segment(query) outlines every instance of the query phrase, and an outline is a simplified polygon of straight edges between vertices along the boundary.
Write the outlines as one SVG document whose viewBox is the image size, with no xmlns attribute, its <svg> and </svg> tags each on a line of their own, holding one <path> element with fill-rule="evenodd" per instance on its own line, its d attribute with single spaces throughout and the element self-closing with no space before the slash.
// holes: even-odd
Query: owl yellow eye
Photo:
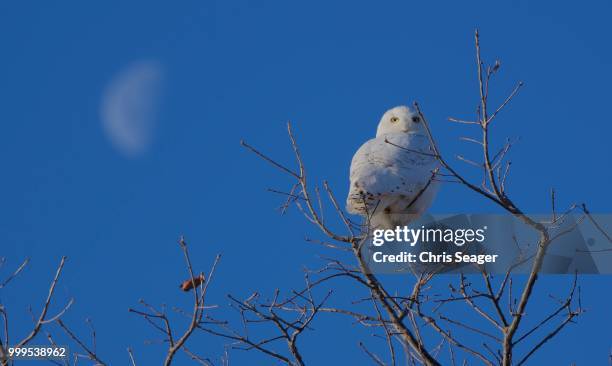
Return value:
<svg viewBox="0 0 612 366">
<path fill-rule="evenodd" d="M 399 121 L 399 118 L 397 117 L 391 117 L 390 121 L 393 123 L 395 123 Z"/>
</svg>

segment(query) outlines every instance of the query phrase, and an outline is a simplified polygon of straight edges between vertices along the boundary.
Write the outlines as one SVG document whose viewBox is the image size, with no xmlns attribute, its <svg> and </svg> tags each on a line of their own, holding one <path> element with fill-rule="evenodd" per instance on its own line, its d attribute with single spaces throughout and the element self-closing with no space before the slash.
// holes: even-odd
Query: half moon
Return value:
<svg viewBox="0 0 612 366">
<path fill-rule="evenodd" d="M 103 93 L 101 105 L 101 118 L 104 130 L 111 143 L 122 153 L 127 156 L 134 157 L 144 154 L 151 145 L 154 135 L 156 125 L 157 109 L 161 85 L 162 72 L 159 63 L 152 61 L 139 61 L 121 70 L 108 84 Z"/>
</svg>

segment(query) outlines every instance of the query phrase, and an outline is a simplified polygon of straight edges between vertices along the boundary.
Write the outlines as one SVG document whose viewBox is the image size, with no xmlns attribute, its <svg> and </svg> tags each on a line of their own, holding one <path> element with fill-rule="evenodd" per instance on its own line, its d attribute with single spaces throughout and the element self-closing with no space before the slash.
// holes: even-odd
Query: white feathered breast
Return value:
<svg viewBox="0 0 612 366">
<path fill-rule="evenodd" d="M 428 138 L 423 133 L 408 133 L 389 134 L 369 140 L 359 148 L 352 160 L 350 170 L 350 187 L 347 202 L 347 209 L 350 213 L 363 215 L 376 213 L 387 214 L 420 214 L 429 207 L 435 193 L 437 184 L 433 182 L 428 186 L 432 173 L 438 165 L 436 159 L 432 155 Z M 427 185 L 427 189 L 410 208 L 407 207 L 413 200 Z"/>
</svg>

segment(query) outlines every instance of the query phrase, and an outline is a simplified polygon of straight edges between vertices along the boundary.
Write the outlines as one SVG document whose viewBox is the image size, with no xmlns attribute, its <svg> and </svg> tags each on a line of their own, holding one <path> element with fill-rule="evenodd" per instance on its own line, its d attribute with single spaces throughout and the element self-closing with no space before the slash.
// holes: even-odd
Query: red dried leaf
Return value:
<svg viewBox="0 0 612 366">
<path fill-rule="evenodd" d="M 195 286 L 199 286 L 204 282 L 205 278 L 203 274 L 199 274 L 201 275 L 197 277 L 195 277 L 192 282 L 192 279 L 188 279 L 184 281 L 179 285 L 180 289 L 186 292 L 187 292 L 193 289 L 195 283 Z"/>
</svg>

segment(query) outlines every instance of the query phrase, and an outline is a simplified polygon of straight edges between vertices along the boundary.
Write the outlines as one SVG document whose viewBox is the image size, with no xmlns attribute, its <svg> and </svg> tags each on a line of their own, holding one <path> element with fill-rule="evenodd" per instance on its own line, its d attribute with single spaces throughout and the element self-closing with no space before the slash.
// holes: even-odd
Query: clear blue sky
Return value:
<svg viewBox="0 0 612 366">
<path fill-rule="evenodd" d="M 224 255 L 212 292 L 214 302 L 225 305 L 224 293 L 246 296 L 256 288 L 266 294 L 300 285 L 302 265 L 316 266 L 321 249 L 303 242 L 304 235 L 315 231 L 294 212 L 282 217 L 275 211 L 281 198 L 264 191 L 269 187 L 287 189 L 289 180 L 239 147 L 241 137 L 284 162 L 292 161 L 285 135 L 285 122 L 292 119 L 313 178 L 328 179 L 340 197 L 346 194 L 348 164 L 357 146 L 372 136 L 381 113 L 391 106 L 420 101 L 445 152 L 476 153 L 457 141 L 464 128 L 444 122 L 447 116 L 471 117 L 478 99 L 474 76 L 473 29 L 479 26 L 486 60 L 502 59 L 502 69 L 492 95 L 499 102 L 519 79 L 527 85 L 499 122 L 497 136 L 521 136 L 514 152 L 510 193 L 526 212 L 541 213 L 549 210 L 548 189 L 556 186 L 561 208 L 575 201 L 588 203 L 593 212 L 610 213 L 612 118 L 609 113 L 612 79 L 610 2 L 496 2 L 347 2 L 250 1 L 117 2 L 5 2 L 0 5 L 0 167 L 0 253 L 14 267 L 27 255 L 33 259 L 26 273 L 0 296 L 11 312 L 14 339 L 22 336 L 30 322 L 27 305 L 37 310 L 61 255 L 69 256 L 57 299 L 77 298 L 66 320 L 85 336 L 82 320 L 90 316 L 97 326 L 99 352 L 114 365 L 127 364 L 126 346 L 133 346 L 140 364 L 155 365 L 162 348 L 142 343 L 158 336 L 144 321 L 126 311 L 142 297 L 153 304 L 188 306 L 189 298 L 176 289 L 184 274 L 181 254 L 175 243 L 181 233 L 187 237 L 198 270 L 208 268 L 216 252 Z M 125 155 L 109 141 L 101 122 L 100 110 L 104 91 L 118 73 L 141 60 L 153 60 L 162 72 L 156 132 L 148 149 L 137 156 Z M 534 364 L 606 365 L 610 345 L 610 276 L 583 278 L 583 302 L 588 311 L 534 358 Z M 349 319 L 319 321 L 316 336 L 305 336 L 306 359 L 312 364 L 364 364 L 367 358 L 355 348 L 358 339 L 372 340 L 368 333 L 354 333 L 342 341 L 337 332 L 355 328 Z M 456 187 L 444 187 L 431 210 L 438 213 L 496 211 L 496 207 Z M 221 342 L 201 337 L 192 346 L 213 359 L 222 354 Z M 541 291 L 566 288 L 567 277 L 551 276 L 538 285 Z M 232 352 L 234 364 L 255 364 L 255 353 Z"/>
</svg>

